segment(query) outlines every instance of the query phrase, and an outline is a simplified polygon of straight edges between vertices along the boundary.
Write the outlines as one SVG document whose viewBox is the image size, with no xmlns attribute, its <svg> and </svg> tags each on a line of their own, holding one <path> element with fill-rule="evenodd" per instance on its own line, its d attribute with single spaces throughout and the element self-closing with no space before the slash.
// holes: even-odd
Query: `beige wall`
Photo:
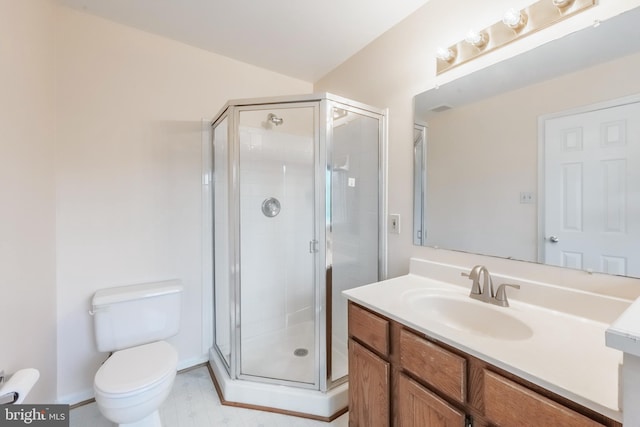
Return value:
<svg viewBox="0 0 640 427">
<path fill-rule="evenodd" d="M 179 278 L 185 286 L 181 333 L 171 340 L 179 349 L 180 368 L 205 361 L 211 332 L 205 323 L 210 297 L 202 283 L 203 254 L 201 151 L 202 147 L 201 118 L 211 119 L 228 99 L 312 92 L 312 84 L 287 77 L 66 8 L 58 8 L 56 18 L 56 104 L 57 126 L 56 169 L 57 210 L 58 351 L 58 397 L 68 403 L 90 397 L 93 375 L 106 355 L 95 352 L 91 318 L 87 313 L 91 296 L 99 288 L 146 281 Z"/>
<path fill-rule="evenodd" d="M 438 46 L 448 46 L 462 39 L 469 28 L 483 28 L 499 20 L 506 8 L 527 6 L 531 1 L 494 0 L 479 2 L 464 0 L 430 0 L 427 4 L 315 84 L 315 91 L 328 91 L 374 105 L 389 108 L 389 212 L 401 214 L 403 233 L 399 235 L 389 234 L 389 276 L 395 276 L 407 273 L 409 257 L 416 256 L 468 265 L 480 261 L 488 265 L 499 264 L 503 271 L 513 268 L 515 274 L 523 267 L 517 262 L 499 263 L 492 259 L 427 248 L 413 246 L 410 232 L 412 221 L 412 132 L 413 124 L 412 99 L 414 95 L 514 55 L 592 24 L 596 20 L 602 20 L 640 5 L 640 1 L 601 0 L 595 7 L 583 13 L 477 59 L 436 77 L 434 53 Z M 542 277 L 549 268 L 539 267 Z"/>
<path fill-rule="evenodd" d="M 0 277 L 2 289 L 0 305 L 0 368 L 10 374 L 23 367 L 37 367 L 42 375 L 27 401 L 49 403 L 57 401 L 73 403 L 91 396 L 93 375 L 105 356 L 94 350 L 91 318 L 88 314 L 90 296 L 99 288 L 150 280 L 178 278 L 185 284 L 183 325 L 180 334 L 171 340 L 179 349 L 180 368 L 205 360 L 211 332 L 206 320 L 211 318 L 208 290 L 203 284 L 202 163 L 202 119 L 210 119 L 228 99 L 306 93 L 313 91 L 310 84 L 62 7 L 49 0 L 0 0 L 0 196 Z"/>
<path fill-rule="evenodd" d="M 0 369 L 9 374 L 26 367 L 36 367 L 41 373 L 40 381 L 28 399 L 33 402 L 50 400 L 55 395 L 56 381 L 56 311 L 55 258 L 54 251 L 55 237 L 53 153 L 52 62 L 53 44 L 51 38 L 53 9 L 48 2 L 0 0 L 0 276 Z"/>
</svg>

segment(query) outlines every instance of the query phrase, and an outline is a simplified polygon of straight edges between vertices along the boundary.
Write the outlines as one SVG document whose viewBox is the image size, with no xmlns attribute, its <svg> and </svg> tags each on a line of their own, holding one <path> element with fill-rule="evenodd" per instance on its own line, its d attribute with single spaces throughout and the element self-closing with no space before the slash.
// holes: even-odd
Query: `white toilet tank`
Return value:
<svg viewBox="0 0 640 427">
<path fill-rule="evenodd" d="M 95 293 L 92 300 L 92 310 L 97 347 L 100 352 L 111 352 L 164 339 L 174 335 L 179 331 L 181 307 L 181 296 L 183 288 L 179 280 L 164 281 L 116 287 L 99 290 Z"/>
</svg>

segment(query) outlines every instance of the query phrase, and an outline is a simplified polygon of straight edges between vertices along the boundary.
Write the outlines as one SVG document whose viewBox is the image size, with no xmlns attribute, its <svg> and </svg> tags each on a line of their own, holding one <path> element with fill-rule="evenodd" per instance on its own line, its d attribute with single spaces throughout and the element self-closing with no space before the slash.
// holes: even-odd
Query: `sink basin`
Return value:
<svg viewBox="0 0 640 427">
<path fill-rule="evenodd" d="M 522 340 L 530 338 L 533 334 L 532 329 L 525 323 L 509 313 L 510 308 L 499 307 L 472 299 L 465 295 L 457 294 L 429 294 L 412 295 L 408 300 L 411 308 L 424 316 L 428 316 L 431 322 L 437 322 L 449 328 L 468 333 L 504 340 Z"/>
</svg>

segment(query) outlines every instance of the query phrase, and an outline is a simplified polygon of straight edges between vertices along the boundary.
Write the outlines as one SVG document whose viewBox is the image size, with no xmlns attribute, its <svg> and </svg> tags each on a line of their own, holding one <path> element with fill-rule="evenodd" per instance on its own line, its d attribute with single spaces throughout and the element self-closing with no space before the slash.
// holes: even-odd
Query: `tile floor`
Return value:
<svg viewBox="0 0 640 427">
<path fill-rule="evenodd" d="M 171 394 L 161 408 L 160 412 L 164 427 L 348 427 L 348 413 L 329 423 L 278 414 L 221 405 L 206 367 L 200 367 L 195 369 L 180 373 L 176 378 Z M 70 412 L 70 427 L 112 427 L 113 425 L 100 414 L 94 402 L 74 409 Z"/>
</svg>

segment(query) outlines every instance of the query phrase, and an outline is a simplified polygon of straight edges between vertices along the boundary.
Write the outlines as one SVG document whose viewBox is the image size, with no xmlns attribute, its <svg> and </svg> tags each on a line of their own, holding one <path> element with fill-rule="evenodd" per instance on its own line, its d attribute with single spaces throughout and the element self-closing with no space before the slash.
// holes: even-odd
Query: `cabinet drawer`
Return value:
<svg viewBox="0 0 640 427">
<path fill-rule="evenodd" d="M 588 418 L 568 408 L 491 371 L 484 370 L 484 388 L 485 416 L 492 422 L 502 427 L 527 427 L 550 426 L 577 427 L 594 427 L 603 425 Z"/>
<path fill-rule="evenodd" d="M 443 393 L 459 402 L 464 402 L 465 398 L 466 370 L 466 360 L 459 356 L 437 345 L 406 330 L 402 330 L 400 337 L 400 357 L 401 367 L 432 386 Z"/>
<path fill-rule="evenodd" d="M 389 356 L 389 345 L 390 326 L 389 321 L 382 318 L 350 302 L 349 304 L 348 323 L 348 329 L 349 335 L 356 338 L 384 356 Z"/>
</svg>

